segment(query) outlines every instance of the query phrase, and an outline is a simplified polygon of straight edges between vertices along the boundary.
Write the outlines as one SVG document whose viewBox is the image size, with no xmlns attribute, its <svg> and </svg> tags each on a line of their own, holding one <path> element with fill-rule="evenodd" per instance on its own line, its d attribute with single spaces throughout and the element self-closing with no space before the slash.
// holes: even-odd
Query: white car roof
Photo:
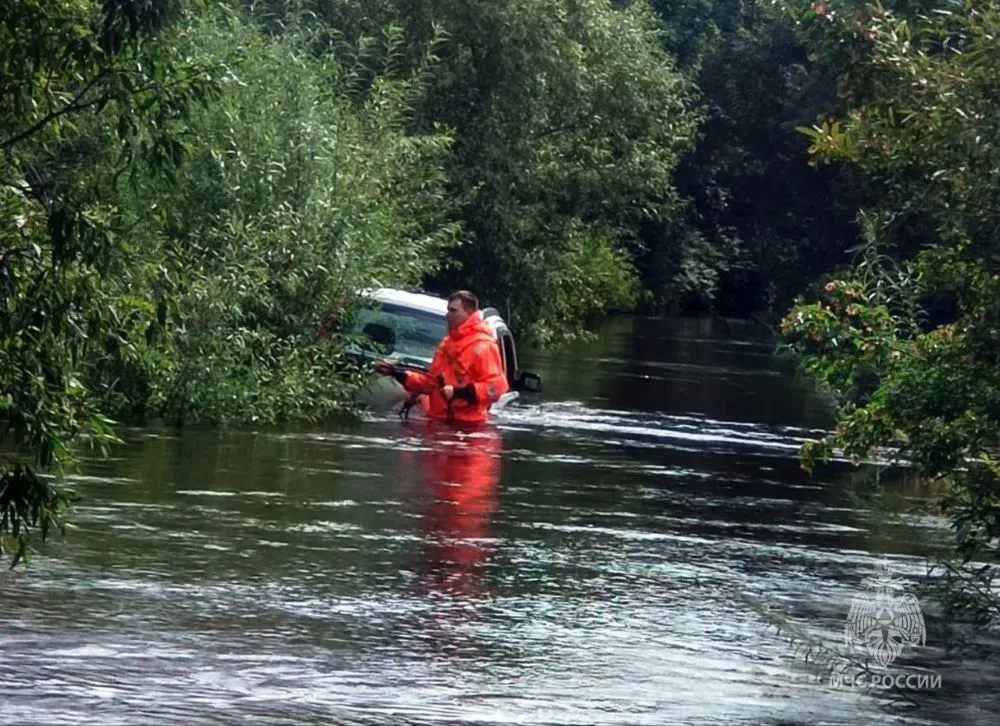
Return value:
<svg viewBox="0 0 1000 726">
<path fill-rule="evenodd" d="M 447 312 L 447 299 L 425 293 L 415 293 L 393 288 L 373 288 L 359 291 L 362 297 L 368 297 L 378 301 L 395 304 L 412 309 L 439 315 L 443 318 Z M 499 327 L 507 327 L 505 322 L 501 317 L 492 315 L 484 319 L 495 335 Z"/>
<path fill-rule="evenodd" d="M 423 293 L 414 293 L 392 288 L 378 288 L 361 291 L 362 296 L 373 298 L 378 301 L 391 303 L 432 313 L 439 314 L 443 317 L 447 311 L 447 299 Z"/>
</svg>

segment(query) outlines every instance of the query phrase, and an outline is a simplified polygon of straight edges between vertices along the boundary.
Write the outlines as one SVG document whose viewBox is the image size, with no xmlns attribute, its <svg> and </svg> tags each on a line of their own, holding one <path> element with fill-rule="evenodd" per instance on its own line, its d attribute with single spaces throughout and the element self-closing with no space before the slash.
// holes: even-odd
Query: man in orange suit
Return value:
<svg viewBox="0 0 1000 726">
<path fill-rule="evenodd" d="M 423 410 L 432 419 L 469 423 L 481 423 L 487 420 L 490 406 L 509 390 L 498 346 L 494 336 L 484 320 L 475 295 L 467 291 L 458 291 L 449 296 L 446 317 L 448 332 L 438 345 L 427 373 L 399 368 L 387 361 L 379 361 L 375 366 L 376 372 L 396 378 L 409 393 L 422 399 Z"/>
</svg>

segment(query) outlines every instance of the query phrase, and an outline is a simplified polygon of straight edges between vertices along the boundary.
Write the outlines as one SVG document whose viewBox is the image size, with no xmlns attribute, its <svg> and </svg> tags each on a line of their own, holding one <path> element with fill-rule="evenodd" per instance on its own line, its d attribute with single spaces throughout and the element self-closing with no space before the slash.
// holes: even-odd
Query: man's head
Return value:
<svg viewBox="0 0 1000 726">
<path fill-rule="evenodd" d="M 453 330 L 466 321 L 468 317 L 478 310 L 478 299 L 474 294 L 468 291 L 462 290 L 453 293 L 448 299 L 447 311 L 446 318 L 448 329 Z"/>
</svg>

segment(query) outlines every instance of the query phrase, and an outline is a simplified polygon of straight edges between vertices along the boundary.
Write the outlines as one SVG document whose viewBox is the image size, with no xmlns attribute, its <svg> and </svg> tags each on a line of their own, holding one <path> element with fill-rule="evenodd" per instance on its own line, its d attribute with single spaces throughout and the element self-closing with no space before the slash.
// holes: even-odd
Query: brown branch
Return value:
<svg viewBox="0 0 1000 726">
<path fill-rule="evenodd" d="M 85 103 L 81 103 L 84 96 L 108 73 L 104 70 L 97 75 L 67 104 L 60 109 L 49 113 L 26 130 L 0 143 L 0 147 L 6 150 L 41 130 L 45 126 L 60 117 L 69 113 L 81 110 L 107 100 L 109 96 L 105 94 Z"/>
</svg>

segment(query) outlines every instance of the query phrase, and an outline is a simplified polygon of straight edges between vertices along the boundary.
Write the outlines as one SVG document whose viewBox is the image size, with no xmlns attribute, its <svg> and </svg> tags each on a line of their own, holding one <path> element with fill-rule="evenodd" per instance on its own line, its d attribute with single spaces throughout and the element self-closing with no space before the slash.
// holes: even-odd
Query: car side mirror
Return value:
<svg viewBox="0 0 1000 726">
<path fill-rule="evenodd" d="M 515 381 L 514 390 L 521 391 L 528 393 L 541 393 L 543 389 L 543 383 L 541 377 L 534 373 L 522 370 Z"/>
</svg>

